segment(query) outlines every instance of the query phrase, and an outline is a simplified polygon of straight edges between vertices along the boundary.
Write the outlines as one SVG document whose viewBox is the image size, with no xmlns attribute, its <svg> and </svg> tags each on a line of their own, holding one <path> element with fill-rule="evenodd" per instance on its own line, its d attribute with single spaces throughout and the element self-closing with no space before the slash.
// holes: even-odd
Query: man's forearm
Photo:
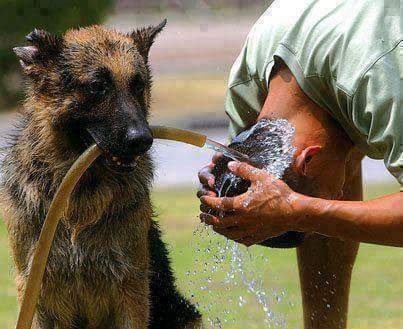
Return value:
<svg viewBox="0 0 403 329">
<path fill-rule="evenodd" d="M 374 200 L 365 202 L 357 201 L 338 201 L 304 197 L 300 205 L 304 214 L 301 226 L 310 231 L 347 240 L 395 246 L 403 246 L 403 192 L 400 192 Z"/>
</svg>

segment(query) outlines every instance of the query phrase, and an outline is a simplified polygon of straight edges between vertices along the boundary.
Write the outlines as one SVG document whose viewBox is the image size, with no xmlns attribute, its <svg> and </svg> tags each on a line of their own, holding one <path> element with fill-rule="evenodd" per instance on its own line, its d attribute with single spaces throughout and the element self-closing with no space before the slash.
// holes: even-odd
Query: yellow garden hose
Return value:
<svg viewBox="0 0 403 329">
<path fill-rule="evenodd" d="M 207 140 L 207 136 L 192 131 L 179 129 L 170 127 L 158 126 L 151 126 L 152 133 L 154 138 L 158 139 L 162 139 L 176 141 L 193 145 L 199 147 L 203 147 Z"/>
<path fill-rule="evenodd" d="M 52 202 L 44 223 L 36 248 L 27 282 L 16 328 L 19 329 L 30 329 L 31 327 L 39 295 L 49 253 L 58 224 L 65 210 L 66 205 L 77 183 L 85 172 L 101 153 L 100 149 L 95 144 L 85 151 L 70 169 L 63 180 Z"/>
<path fill-rule="evenodd" d="M 40 293 L 43 278 L 48 257 L 50 250 L 58 224 L 65 210 L 71 195 L 75 187 L 85 172 L 102 153 L 98 146 L 93 145 L 79 157 L 79 158 L 72 166 L 64 178 L 52 202 L 45 220 L 43 226 L 36 248 L 25 289 L 17 324 L 16 329 L 31 329 L 32 323 Z M 200 147 L 204 147 L 206 140 L 206 136 L 189 131 L 173 128 L 159 126 L 155 126 L 151 128 L 154 139 L 167 139 L 182 142 Z"/>
</svg>

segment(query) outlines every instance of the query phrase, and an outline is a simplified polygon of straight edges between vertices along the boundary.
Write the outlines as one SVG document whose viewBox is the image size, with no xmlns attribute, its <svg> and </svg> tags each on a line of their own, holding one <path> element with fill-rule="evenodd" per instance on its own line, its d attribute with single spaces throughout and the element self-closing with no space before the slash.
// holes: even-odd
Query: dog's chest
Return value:
<svg viewBox="0 0 403 329">
<path fill-rule="evenodd" d="M 53 244 L 47 268 L 48 272 L 52 273 L 52 277 L 57 278 L 57 280 L 67 280 L 77 282 L 84 281 L 96 285 L 101 282 L 103 286 L 107 282 L 112 285 L 120 285 L 133 276 L 142 276 L 147 273 L 148 267 L 148 257 L 144 257 L 144 254 L 148 254 L 148 231 L 144 226 L 134 225 L 117 221 L 115 224 L 101 222 L 96 225 L 85 230 L 78 236 L 76 241 L 72 242 L 70 233 L 66 228 L 59 230 Z"/>
</svg>

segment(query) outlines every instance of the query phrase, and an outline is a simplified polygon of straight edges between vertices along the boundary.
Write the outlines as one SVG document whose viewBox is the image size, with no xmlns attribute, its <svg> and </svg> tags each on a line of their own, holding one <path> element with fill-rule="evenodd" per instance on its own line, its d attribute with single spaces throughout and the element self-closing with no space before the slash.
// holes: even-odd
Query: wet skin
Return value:
<svg viewBox="0 0 403 329">
<path fill-rule="evenodd" d="M 343 195 L 347 179 L 351 179 L 351 169 L 348 173 L 346 169 L 350 162 L 356 162 L 352 172 L 356 171 L 363 156 L 354 146 L 341 128 L 328 114 L 309 99 L 299 87 L 295 79 L 286 67 L 281 67 L 270 82 L 270 91 L 259 118 L 286 118 L 297 128 L 294 145 L 297 149 L 291 174 L 298 178 L 295 186 L 289 187 L 281 181 L 275 179 L 268 173 L 252 167 L 246 164 L 232 163 L 229 169 L 241 177 L 252 181 L 252 187 L 247 193 L 233 198 L 216 198 L 211 189 L 214 178 L 211 173 L 214 162 L 202 170 L 199 175 L 203 188 L 199 195 L 203 205 L 202 210 L 201 219 L 220 234 L 249 246 L 259 243 L 272 236 L 276 236 L 290 230 L 306 232 L 314 232 L 351 241 L 403 246 L 403 193 L 397 193 L 380 199 L 367 202 L 337 202 Z M 207 207 L 230 213 L 222 219 L 203 212 Z M 251 200 L 246 206 L 245 199 Z"/>
<path fill-rule="evenodd" d="M 285 118 L 295 126 L 296 130 L 294 145 L 297 149 L 290 174 L 296 183 L 289 187 L 283 182 L 274 178 L 268 173 L 244 164 L 230 164 L 229 169 L 237 175 L 248 179 L 253 183 L 251 189 L 243 195 L 233 198 L 217 198 L 213 190 L 214 177 L 211 173 L 219 154 L 215 155 L 211 163 L 198 173 L 202 186 L 198 194 L 201 201 L 201 220 L 226 237 L 248 246 L 254 245 L 270 237 L 279 235 L 287 231 L 296 231 L 309 232 L 305 241 L 297 250 L 304 315 L 304 329 L 320 329 L 347 328 L 347 320 L 349 288 L 352 270 L 360 241 L 399 246 L 403 246 L 403 193 L 398 193 L 376 200 L 362 203 L 361 161 L 364 155 L 353 145 L 339 125 L 321 108 L 308 98 L 300 88 L 292 74 L 285 65 L 278 65 L 277 71 L 272 76 L 270 83 L 269 94 L 259 117 L 268 119 Z M 210 208 L 223 211 L 225 215 L 219 218 L 208 214 Z"/>
</svg>

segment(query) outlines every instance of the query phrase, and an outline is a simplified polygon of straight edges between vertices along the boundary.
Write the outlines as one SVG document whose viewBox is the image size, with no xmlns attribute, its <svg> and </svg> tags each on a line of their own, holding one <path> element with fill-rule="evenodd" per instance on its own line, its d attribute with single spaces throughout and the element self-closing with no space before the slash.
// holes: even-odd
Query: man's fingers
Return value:
<svg viewBox="0 0 403 329">
<path fill-rule="evenodd" d="M 198 191 L 197 192 L 197 197 L 200 198 L 203 196 L 208 196 L 215 197 L 217 196 L 215 192 L 211 190 L 201 187 L 202 188 Z"/>
<path fill-rule="evenodd" d="M 250 236 L 245 238 L 244 238 L 237 241 L 237 242 L 246 246 L 247 247 L 249 247 L 258 243 L 255 238 L 256 237 Z"/>
<path fill-rule="evenodd" d="M 203 213 L 215 216 L 217 216 L 218 218 L 219 214 L 216 210 L 214 210 L 211 208 L 205 205 L 201 204 L 200 206 L 200 210 L 202 214 Z"/>
<path fill-rule="evenodd" d="M 240 162 L 230 161 L 228 165 L 229 170 L 237 176 L 248 180 L 252 182 L 256 182 L 255 181 L 264 179 L 267 175 L 270 175 L 268 173 L 260 169 L 254 167 L 246 163 Z"/>
<path fill-rule="evenodd" d="M 243 209 L 240 197 L 233 197 L 235 198 L 225 197 L 221 198 L 206 196 L 204 196 L 200 198 L 200 199 L 203 204 L 220 211 L 231 212 L 229 211 L 239 210 Z"/>
<path fill-rule="evenodd" d="M 210 209 L 208 206 L 201 204 L 200 207 L 201 214 L 202 213 L 210 214 L 211 207 Z"/>
<path fill-rule="evenodd" d="M 215 179 L 214 175 L 212 174 L 212 170 L 214 166 L 214 164 L 211 164 L 201 169 L 198 174 L 199 179 L 200 183 L 204 186 L 209 187 L 212 189 L 214 189 Z"/>
<path fill-rule="evenodd" d="M 249 236 L 251 234 L 247 231 L 249 230 L 242 229 L 238 227 L 224 228 L 220 228 L 216 226 L 213 226 L 213 230 L 231 240 L 232 240 L 236 241 L 241 240 Z"/>
<path fill-rule="evenodd" d="M 202 213 L 199 215 L 201 222 L 202 222 L 208 225 L 210 225 L 214 227 L 221 227 L 222 223 L 221 224 L 221 220 L 216 214 Z"/>
<path fill-rule="evenodd" d="M 207 224 L 212 226 L 213 230 L 219 234 L 224 236 L 229 239 L 235 241 L 244 245 L 248 247 L 255 244 L 259 242 L 256 238 L 254 233 L 256 233 L 254 229 L 249 229 L 241 227 L 234 226 L 234 219 L 231 218 L 231 221 L 227 221 L 226 217 L 222 219 L 215 216 L 203 213 L 200 216 L 201 221 Z"/>
<path fill-rule="evenodd" d="M 199 180 L 202 185 L 205 188 L 200 190 L 197 194 L 199 198 L 204 195 L 215 196 L 215 192 L 214 194 L 208 193 L 206 188 L 208 188 L 212 191 L 214 191 L 215 180 L 215 176 L 212 173 L 213 167 L 214 169 L 215 163 L 224 155 L 221 153 L 215 153 L 213 157 L 212 162 L 208 165 L 202 168 L 198 173 Z"/>
<path fill-rule="evenodd" d="M 218 160 L 223 157 L 223 153 L 218 152 L 214 154 L 212 160 L 213 164 L 217 163 Z"/>
<path fill-rule="evenodd" d="M 213 225 L 211 226 L 219 225 L 220 223 L 220 219 L 218 217 L 205 213 L 203 213 L 199 215 L 201 221 L 208 225 Z"/>
<path fill-rule="evenodd" d="M 204 214 L 199 215 L 207 215 L 211 220 L 211 217 L 214 217 L 214 221 L 213 219 L 210 224 L 210 220 L 207 224 L 211 225 L 214 225 L 215 228 L 222 229 L 229 229 L 233 230 L 237 228 L 244 231 L 248 231 L 253 228 L 250 227 L 249 222 L 248 224 L 249 219 L 244 217 L 245 216 L 229 215 L 225 215 L 222 217 L 217 213 L 216 212 L 212 213 L 206 212 L 203 211 Z"/>
</svg>

